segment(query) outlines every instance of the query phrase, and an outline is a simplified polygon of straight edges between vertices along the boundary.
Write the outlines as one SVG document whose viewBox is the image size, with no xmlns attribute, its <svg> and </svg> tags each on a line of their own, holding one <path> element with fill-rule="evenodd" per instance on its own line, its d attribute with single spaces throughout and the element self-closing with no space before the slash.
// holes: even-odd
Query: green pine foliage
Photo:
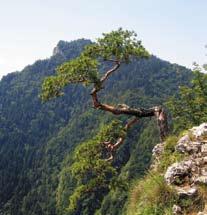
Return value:
<svg viewBox="0 0 207 215">
<path fill-rule="evenodd" d="M 132 146 L 130 152 L 130 157 L 127 163 L 121 165 L 123 165 L 120 173 L 116 179 L 116 185 L 104 198 L 102 202 L 101 208 L 97 211 L 97 215 L 111 214 L 116 215 L 125 214 L 126 212 L 127 204 L 126 204 L 131 187 L 131 183 L 138 178 L 144 175 L 148 168 L 151 160 L 151 154 L 153 146 L 159 142 L 159 137 L 155 122 L 154 120 L 145 120 L 145 122 L 133 130 L 128 134 L 128 138 L 125 144 L 130 146 Z M 120 157 L 125 157 L 119 150 Z"/>
<path fill-rule="evenodd" d="M 80 56 L 63 64 L 57 68 L 57 75 L 49 77 L 45 79 L 42 88 L 41 98 L 44 100 L 47 100 L 63 95 L 62 89 L 69 84 L 74 83 L 81 83 L 87 86 L 93 84 L 97 87 L 101 88 L 100 81 L 101 71 L 99 71 L 100 65 L 104 66 L 103 65 L 104 61 L 124 63 L 130 63 L 133 57 L 140 58 L 145 58 L 149 57 L 149 54 L 141 44 L 141 41 L 137 40 L 137 36 L 135 32 L 126 30 L 119 28 L 118 30 L 103 34 L 103 37 L 98 39 L 96 43 L 88 45 L 85 49 L 80 55 Z"/>
<path fill-rule="evenodd" d="M 105 126 L 101 126 L 100 131 L 94 138 L 83 143 L 76 148 L 74 152 L 73 158 L 73 162 L 70 168 L 71 176 L 76 180 L 76 186 L 72 194 L 69 198 L 69 204 L 67 210 L 71 211 L 75 214 L 94 214 L 95 210 L 99 208 L 101 204 L 103 198 L 110 189 L 112 180 L 111 179 L 117 174 L 116 170 L 111 163 L 104 159 L 104 148 L 101 143 L 107 139 L 116 139 L 119 135 L 122 130 L 121 122 L 117 121 L 112 121 L 109 125 Z M 84 203 L 87 199 L 87 204 Z M 93 203 L 96 202 L 96 204 Z"/>
<path fill-rule="evenodd" d="M 191 127 L 197 125 L 207 121 L 207 74 L 202 72 L 205 70 L 205 66 L 202 68 L 197 65 L 196 66 L 193 73 L 193 75 L 194 75 L 190 86 L 181 86 L 179 92 L 178 96 L 174 96 L 166 103 L 170 110 L 172 114 L 173 121 L 175 133 Z"/>
</svg>

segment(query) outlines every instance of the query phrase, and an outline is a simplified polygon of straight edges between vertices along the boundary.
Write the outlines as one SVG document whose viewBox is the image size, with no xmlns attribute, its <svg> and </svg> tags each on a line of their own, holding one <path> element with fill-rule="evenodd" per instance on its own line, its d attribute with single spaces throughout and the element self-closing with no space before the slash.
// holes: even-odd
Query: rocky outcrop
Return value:
<svg viewBox="0 0 207 215">
<path fill-rule="evenodd" d="M 189 130 L 188 134 L 187 134 L 180 138 L 175 148 L 176 152 L 182 153 L 186 155 L 184 160 L 178 163 L 175 163 L 168 167 L 167 171 L 165 175 L 165 179 L 168 184 L 181 184 L 185 183 L 192 184 L 200 183 L 207 184 L 207 123 L 204 123 L 197 127 L 193 127 L 193 128 Z"/>
<path fill-rule="evenodd" d="M 202 184 L 203 185 L 207 185 L 207 123 L 204 123 L 199 126 L 194 127 L 188 131 L 188 133 L 182 136 L 178 141 L 175 147 L 175 151 L 185 155 L 183 160 L 179 162 L 174 163 L 170 166 L 168 168 L 164 176 L 166 183 L 171 186 L 175 188 L 179 198 L 183 198 L 187 199 L 196 197 L 198 194 L 198 185 Z M 159 157 L 162 152 L 164 148 L 163 143 L 162 145 L 158 144 L 153 151 L 153 155 L 156 159 L 154 160 L 159 160 Z M 175 204 L 172 209 L 174 214 L 183 214 L 181 206 Z M 198 215 L 207 214 L 204 209 L 204 212 L 199 212 Z"/>
<path fill-rule="evenodd" d="M 165 179 L 168 184 L 170 184 L 179 185 L 190 181 L 192 177 L 191 171 L 195 164 L 196 163 L 192 160 L 186 160 L 188 161 L 183 161 L 179 163 L 175 163 L 168 168 L 166 173 L 165 175 Z"/>
<path fill-rule="evenodd" d="M 157 169 L 158 164 L 159 166 L 159 161 L 160 157 L 162 154 L 164 150 L 164 147 L 165 145 L 163 141 L 162 143 L 160 143 L 156 145 L 155 146 L 152 151 L 152 155 L 153 161 L 151 164 L 150 169 L 155 169 L 153 170 Z"/>
<path fill-rule="evenodd" d="M 176 149 L 178 152 L 192 154 L 199 152 L 201 149 L 201 142 L 191 141 L 190 137 L 188 136 L 190 135 L 184 135 L 178 142 L 177 147 L 176 145 Z"/>
<path fill-rule="evenodd" d="M 152 155 L 155 160 L 159 160 L 160 155 L 162 154 L 164 150 L 164 145 L 166 144 L 162 143 L 157 144 L 155 147 L 154 147 L 152 151 Z"/>
<path fill-rule="evenodd" d="M 202 141 L 207 142 L 207 123 L 204 123 L 199 126 L 195 127 L 194 127 L 191 129 L 189 130 L 191 131 L 193 136 L 198 140 Z"/>
<path fill-rule="evenodd" d="M 172 210 L 173 214 L 178 215 L 182 215 L 182 211 L 181 207 L 177 205 L 173 205 L 173 206 Z"/>
</svg>

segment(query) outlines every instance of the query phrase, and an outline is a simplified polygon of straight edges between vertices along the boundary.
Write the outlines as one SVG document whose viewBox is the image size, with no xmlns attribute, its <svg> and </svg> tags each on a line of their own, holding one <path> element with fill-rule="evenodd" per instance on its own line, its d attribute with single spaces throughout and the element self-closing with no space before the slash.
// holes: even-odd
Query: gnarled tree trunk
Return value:
<svg viewBox="0 0 207 215">
<path fill-rule="evenodd" d="M 110 112 L 115 115 L 122 115 L 122 114 L 126 115 L 133 116 L 133 119 L 128 122 L 125 126 L 126 131 L 136 123 L 137 123 L 139 118 L 148 117 L 156 117 L 159 130 L 160 134 L 160 140 L 163 141 L 166 137 L 168 133 L 168 128 L 167 115 L 164 109 L 160 106 L 156 106 L 148 109 L 140 108 L 131 108 L 128 106 L 124 104 L 120 105 L 117 107 L 112 105 L 106 104 L 104 104 L 99 101 L 97 93 L 103 88 L 103 84 L 108 78 L 112 73 L 118 69 L 120 65 L 120 61 L 114 61 L 115 63 L 114 67 L 105 73 L 103 77 L 100 80 L 99 86 L 97 87 L 94 83 L 94 87 L 91 93 L 94 108 L 109 112 Z M 116 151 L 119 146 L 123 144 L 124 140 L 124 137 L 119 137 L 116 143 L 112 143 L 108 141 L 107 141 L 103 143 L 106 148 L 110 153 L 110 158 L 109 156 L 108 160 L 112 160 Z"/>
</svg>

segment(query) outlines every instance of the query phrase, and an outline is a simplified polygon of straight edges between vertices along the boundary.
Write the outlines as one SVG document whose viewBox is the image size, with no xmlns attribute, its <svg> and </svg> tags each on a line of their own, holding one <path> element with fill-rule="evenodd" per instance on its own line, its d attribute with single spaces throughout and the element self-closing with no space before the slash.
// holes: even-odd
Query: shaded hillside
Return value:
<svg viewBox="0 0 207 215">
<path fill-rule="evenodd" d="M 89 93 L 80 86 L 71 86 L 66 89 L 64 97 L 42 104 L 38 96 L 43 78 L 54 73 L 56 66 L 79 55 L 85 45 L 91 41 L 82 39 L 71 42 L 60 41 L 55 49 L 52 57 L 45 60 L 40 60 L 31 65 L 26 67 L 23 71 L 10 74 L 4 77 L 0 83 L 0 116 L 1 120 L 0 129 L 0 214 L 31 215 L 52 214 L 63 214 L 68 205 L 68 200 L 73 183 L 67 173 L 67 169 L 70 165 L 70 154 L 79 143 L 95 134 L 100 123 L 107 123 L 112 116 L 94 111 L 91 107 Z M 133 63 L 124 67 L 112 77 L 106 87 L 106 94 L 102 95 L 103 100 L 113 103 L 120 101 L 135 107 L 147 107 L 163 103 L 171 95 L 175 94 L 179 85 L 188 84 L 192 72 L 183 67 L 163 61 L 155 57 L 152 57 L 148 60 L 133 61 Z M 149 163 L 152 148 L 157 141 L 155 126 L 153 121 L 145 120 L 132 130 L 125 144 L 121 149 L 115 161 L 121 177 L 129 181 L 138 176 L 142 175 Z M 119 189 L 108 194 L 103 201 L 98 214 L 105 214 L 109 212 L 115 215 L 121 213 L 112 200 L 118 195 L 120 203 L 116 199 L 115 204 L 125 203 L 127 193 Z"/>
</svg>

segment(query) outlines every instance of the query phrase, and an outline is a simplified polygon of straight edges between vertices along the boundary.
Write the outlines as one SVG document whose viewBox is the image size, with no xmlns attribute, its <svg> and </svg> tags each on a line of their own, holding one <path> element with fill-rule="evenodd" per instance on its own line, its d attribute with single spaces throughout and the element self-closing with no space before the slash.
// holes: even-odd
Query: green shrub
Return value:
<svg viewBox="0 0 207 215">
<path fill-rule="evenodd" d="M 165 172 L 170 165 L 176 162 L 182 161 L 185 155 L 182 154 L 175 151 L 175 147 L 177 143 L 178 139 L 178 137 L 176 136 L 169 136 L 165 143 L 164 150 L 164 151 L 160 158 L 160 162 L 158 166 L 158 172 L 163 173 Z"/>
</svg>

